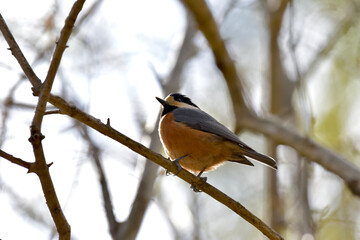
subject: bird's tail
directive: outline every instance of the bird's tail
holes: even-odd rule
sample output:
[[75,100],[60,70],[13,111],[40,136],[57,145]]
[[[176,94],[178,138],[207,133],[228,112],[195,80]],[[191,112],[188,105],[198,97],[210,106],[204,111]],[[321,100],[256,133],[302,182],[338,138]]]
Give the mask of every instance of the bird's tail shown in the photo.
[[274,159],[270,157],[257,152],[254,150],[250,148],[243,148],[242,146],[241,151],[242,149],[242,154],[246,156],[256,160],[276,170],[277,169],[277,165],[275,160]]

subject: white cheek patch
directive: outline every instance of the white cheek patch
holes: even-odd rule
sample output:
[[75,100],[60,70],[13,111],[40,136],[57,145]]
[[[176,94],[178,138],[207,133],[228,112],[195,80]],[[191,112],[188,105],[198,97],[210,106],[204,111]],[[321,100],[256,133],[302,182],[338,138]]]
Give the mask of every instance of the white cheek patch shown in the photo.
[[199,109],[195,107],[186,103],[180,102],[175,102],[174,105],[180,108],[186,108],[195,109]]

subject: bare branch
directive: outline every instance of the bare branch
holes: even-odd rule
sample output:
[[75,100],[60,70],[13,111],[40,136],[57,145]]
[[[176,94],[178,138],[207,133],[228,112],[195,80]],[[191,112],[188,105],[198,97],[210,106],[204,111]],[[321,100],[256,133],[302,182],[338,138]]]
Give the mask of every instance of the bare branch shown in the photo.
[[[229,55],[221,38],[212,15],[205,1],[201,0],[194,1],[190,0],[183,0],[184,4],[189,7],[198,23],[200,29],[208,41],[220,70],[222,71],[233,101],[236,124],[236,132],[243,128],[263,134],[282,144],[288,145],[297,150],[299,154],[305,156],[308,160],[313,161],[321,165],[326,169],[336,174],[344,180],[355,195],[360,196],[360,172],[359,168],[344,157],[336,153],[305,137],[300,136],[299,134],[283,126],[281,120],[274,121],[261,118],[255,115],[245,106],[244,102],[241,98],[241,84],[233,81],[238,81],[236,75],[235,66]],[[231,66],[225,66],[222,64],[233,65]]]
[[31,127],[31,136],[29,139],[33,147],[36,161],[32,166],[31,171],[35,172],[39,177],[47,204],[59,234],[59,239],[70,239],[70,227],[64,215],[55,191],[49,171],[49,166],[46,162],[41,140],[45,138],[41,133],[41,125],[52,86],[63,53],[66,47],[66,44],[69,38],[76,19],[84,4],[85,0],[78,0],[73,6],[63,28],[49,68],[48,73],[43,85],[30,66],[21,51],[1,15],[0,16],[0,28],[14,55],[28,78],[33,85],[35,94],[40,90],[40,95]]
[[104,0],[97,0],[90,6],[86,12],[84,12],[77,22],[77,28],[82,25],[85,21],[97,11],[103,1]]
[[[298,230],[301,236],[308,233],[314,235],[314,225],[309,204],[308,192],[309,190],[309,168],[310,164],[305,158],[301,157],[297,157],[297,161],[295,177],[295,191],[298,207],[296,207],[298,215],[299,215]],[[300,123],[307,136],[310,129],[310,124],[312,113],[311,105],[304,85],[306,84],[300,72],[299,65],[296,53],[296,49],[298,41],[299,40],[295,40],[294,33],[295,12],[294,1],[290,0],[289,3],[289,34],[290,56],[294,64],[296,80],[299,96],[299,101],[303,110],[302,118],[305,119]]]
[[39,177],[49,209],[59,234],[59,239],[70,239],[71,232],[70,230],[70,226],[61,208],[49,171],[49,167],[46,162],[42,144],[44,137],[41,132],[41,126],[46,107],[55,77],[58,68],[64,51],[67,46],[66,45],[71,33],[77,17],[81,10],[85,0],[77,0],[74,4],[66,20],[52,58],[46,78],[40,89],[35,89],[36,91],[40,90],[39,97],[31,127],[31,136],[29,139],[32,145],[36,161],[35,162],[34,171]]
[[[142,176],[142,178],[138,187],[131,211],[126,221],[120,223],[116,237],[116,239],[135,239],[146,211],[149,202],[153,194],[153,185],[156,179],[158,166],[151,161],[147,161]],[[161,84],[164,92],[175,92],[180,88],[181,74],[187,61],[196,54],[196,49],[193,42],[193,38],[196,32],[192,18],[188,16],[187,21],[187,25],[184,38],[175,63],[170,73],[165,82],[159,81]],[[154,128],[150,135],[151,142],[150,145],[150,149],[159,149],[160,145],[157,129],[160,119],[158,118]],[[155,76],[159,76],[158,75],[154,69]]]
[[101,157],[101,150],[89,135],[88,128],[84,125],[77,124],[79,130],[82,136],[88,144],[88,149],[89,147],[88,153],[91,157],[95,164],[97,171],[99,175],[99,179],[103,197],[105,211],[110,230],[111,235],[114,237],[116,233],[118,223],[117,222],[115,217],[114,210],[112,202],[105,172],[103,168]]
[[[250,117],[240,120],[244,112],[238,111],[237,117],[239,126],[244,126],[254,131],[259,132],[271,137],[280,143],[284,143],[293,147],[309,159],[316,161],[329,170],[334,172],[347,181],[349,186],[352,185],[354,194],[360,194],[360,190],[359,170],[355,165],[351,164],[344,158],[322,147],[309,139],[300,136],[294,132],[273,121],[266,120],[250,115]],[[75,107],[69,104],[59,97],[50,95],[49,102],[66,114],[82,122],[100,132],[127,146],[138,153],[173,172],[177,169],[172,162],[153,152],[142,145],[121,134],[114,129],[95,118],[81,111]],[[267,235],[271,235],[272,239],[282,239],[276,233],[272,235],[272,231],[257,218],[254,219],[250,213],[236,202],[208,184],[200,182],[198,178],[183,169],[178,175],[181,178],[197,187],[222,202],[263,231]],[[222,71],[227,72],[224,76],[230,76],[231,79],[228,84],[233,101],[234,106],[238,105],[245,106],[240,94],[239,81],[234,82],[233,79],[238,80],[237,76],[233,77],[235,66],[227,67],[223,65],[229,64],[233,65],[223,42],[218,45],[218,42],[211,44],[212,48],[220,47],[214,50],[218,65]],[[30,67],[17,45],[12,45],[15,41],[8,40],[4,33],[4,21],[0,15],[0,28],[8,42],[14,55],[23,69],[30,81],[35,86],[39,80],[36,75],[30,73],[26,67]],[[211,34],[219,35],[215,39],[221,40],[217,28],[214,33],[212,26],[207,32],[209,41]],[[207,8],[206,3],[200,1],[207,10],[205,16],[212,18],[210,11]],[[205,25],[214,24],[216,29],[215,21],[210,22],[203,22],[201,30],[204,32]],[[227,56],[223,60],[219,60],[223,52]],[[341,171],[336,169],[339,164],[342,166]],[[317,153],[312,157],[307,157],[313,153]],[[241,109],[238,106],[234,109]],[[198,0],[193,4],[198,4]],[[250,110],[246,109],[245,113]]]
[[[7,97],[5,98],[4,103],[4,107],[2,111],[2,121],[0,129],[0,147],[2,146],[5,141],[6,131],[6,124],[8,120],[9,114],[9,109],[12,104],[13,106],[13,98],[15,90],[17,89],[20,84],[21,84],[22,80],[18,80],[10,90]],[[1,18],[1,14],[0,16]]]
[[[269,91],[270,95],[270,101],[269,105],[271,114],[277,115],[286,121],[286,113],[293,114],[291,102],[291,99],[294,87],[294,84],[287,78],[282,64],[280,50],[278,43],[279,34],[282,26],[285,11],[288,5],[288,0],[283,0],[276,8],[268,6],[266,11],[269,21],[268,25],[269,31],[269,67],[270,87]],[[284,215],[284,208],[276,207],[283,204],[284,200],[283,196],[279,190],[279,185],[278,172],[270,169],[267,172],[268,200],[268,210],[270,221],[270,226],[280,233],[287,224]],[[276,159],[277,147],[279,145],[270,138],[267,141],[267,153]],[[268,5],[265,1],[263,5]]]
[[242,125],[246,128],[252,131],[261,133],[271,138],[278,143],[288,145],[295,149],[299,155],[306,157],[307,160],[310,160],[319,164],[329,171],[334,173],[344,180],[354,195],[360,196],[360,171],[358,166],[349,161],[344,157],[333,151],[322,146],[310,139],[299,135],[297,133],[281,124],[282,121],[274,118],[273,120],[260,118],[256,116],[242,117]]
[[[111,138],[128,147],[134,151],[167,169],[171,172],[176,173],[177,171],[177,166],[169,160],[154,152],[142,145],[136,142],[115,130],[111,126],[104,124],[99,120],[83,112],[79,109],[69,104],[61,98],[50,94],[49,102],[55,106],[64,113],[77,120],[84,123],[103,134]],[[248,221],[256,227],[271,239],[282,239],[281,237],[259,219],[250,212],[239,203],[235,201],[217,189],[207,183],[203,183],[203,181],[192,174],[185,170],[181,170],[178,174],[179,177],[211,196],[228,207]],[[53,209],[55,209],[58,214],[63,214],[59,204],[59,208],[53,208],[50,205],[54,199],[47,199],[51,213],[53,213]],[[61,231],[62,227],[59,231],[58,225],[56,224],[60,236],[70,236],[70,232],[65,233]],[[50,181],[48,182],[51,186],[43,186],[43,189],[51,187],[54,189],[51,180],[50,175],[48,175]],[[41,143],[33,148],[39,148],[39,152],[43,152]],[[39,135],[34,135],[34,137],[44,138],[41,134]],[[48,174],[48,167],[47,165],[44,172]],[[55,191],[51,192],[51,196],[56,196]],[[19,62],[19,64],[29,64],[26,62]],[[57,217],[53,217],[54,221],[57,222]],[[65,217],[61,218],[66,221]],[[36,143],[41,141],[33,141]],[[20,49],[17,50],[21,53]]]
[[297,195],[296,198],[298,203],[298,207],[297,207],[299,215],[298,218],[299,221],[298,226],[298,230],[302,236],[308,234],[314,235],[314,222],[312,218],[312,212],[309,205],[309,200],[308,193],[309,189],[308,185],[309,177],[309,169],[310,165],[304,158],[300,158],[297,162],[297,166],[298,170],[296,176],[296,181],[297,183],[295,187]]
[[[44,115],[46,106],[55,77],[58,68],[63,54],[65,50],[67,42],[70,36],[75,23],[76,19],[82,8],[85,0],[77,0],[74,4],[67,18],[66,19],[65,24],[62,30],[61,29],[61,34],[53,55],[52,60],[49,67],[47,75],[43,84],[41,87],[38,104],[35,113],[31,128],[34,131],[40,131],[41,127],[41,123]],[[35,90],[40,90],[39,88]]]
[[129,240],[131,239],[135,239],[140,227],[143,220],[144,215],[153,194],[153,187],[157,174],[158,165],[151,161],[147,161],[145,164],[145,168],[135,197],[131,211],[126,221],[119,223],[118,230],[114,239],[118,239],[120,240],[125,239]]
[[49,167],[46,163],[43,147],[41,142],[44,138],[41,132],[41,126],[47,103],[50,96],[50,93],[55,77],[58,68],[64,51],[67,46],[66,45],[71,33],[77,17],[81,10],[85,0],[77,0],[74,4],[66,20],[52,58],[46,78],[40,89],[35,89],[35,92],[40,91],[39,97],[31,127],[31,136],[29,139],[32,145],[36,161],[35,162],[34,171],[39,177],[49,209],[59,234],[59,239],[70,239],[70,227],[60,205],[49,171]]
[[[60,97],[51,95],[49,102],[58,108],[62,110],[63,113],[83,123],[101,133],[126,146],[135,152],[163,167],[173,173],[178,171],[176,164],[160,155],[147,148],[141,144],[131,139],[109,126],[99,120],[75,107],[70,105]],[[200,179],[186,170],[182,169],[177,175],[178,177],[191,184],[231,209],[232,210],[257,228],[271,239],[282,239],[282,237],[276,233],[258,218],[255,216],[239,203],[209,184],[204,182]]]
[[195,1],[191,0],[184,0],[182,1],[192,13],[197,23],[198,27],[201,31],[207,40],[209,45],[213,52],[217,67],[221,70],[227,82],[229,91],[231,96],[234,110],[236,115],[241,115],[248,114],[252,111],[247,108],[244,99],[241,95],[243,92],[244,88],[241,83],[242,82],[238,74],[234,63],[229,54],[221,37],[216,23],[207,5],[205,0],[199,0]]
[[163,84],[163,90],[167,95],[167,93],[176,91],[180,89],[181,83],[181,79],[182,73],[186,63],[198,53],[198,52],[193,40],[196,33],[198,32],[193,18],[189,13],[187,16],[187,24],[183,41],[179,50],[176,61],[169,75],[167,76],[165,84]]
[[33,163],[28,162],[21,159],[13,156],[7,153],[0,149],[0,156],[8,160],[13,163],[23,167],[27,169],[28,169],[29,172],[31,167],[31,166]]
[[6,23],[1,14],[0,15],[0,30],[8,44],[13,55],[15,57],[23,71],[28,78],[32,85],[36,88],[40,88],[41,84],[41,80],[37,77],[31,66],[29,64],[19,47],[17,43],[9,29]]

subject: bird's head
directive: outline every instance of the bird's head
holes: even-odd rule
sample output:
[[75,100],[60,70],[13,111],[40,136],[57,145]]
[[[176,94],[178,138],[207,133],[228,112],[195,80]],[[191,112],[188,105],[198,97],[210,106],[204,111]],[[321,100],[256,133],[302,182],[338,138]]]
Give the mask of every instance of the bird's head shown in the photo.
[[161,103],[163,107],[163,111],[162,116],[171,111],[177,108],[188,108],[199,109],[199,107],[191,101],[191,99],[182,94],[178,93],[171,93],[164,99],[163,99],[156,97],[157,100]]

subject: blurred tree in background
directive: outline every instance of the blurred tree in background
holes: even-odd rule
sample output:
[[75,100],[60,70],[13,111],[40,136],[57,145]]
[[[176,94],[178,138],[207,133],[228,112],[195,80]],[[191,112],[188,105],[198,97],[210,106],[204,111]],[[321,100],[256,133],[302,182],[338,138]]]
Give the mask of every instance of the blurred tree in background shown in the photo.
[[[108,1],[95,0],[86,2],[79,15],[55,78],[51,93],[61,97],[74,106],[104,122],[109,118],[113,128],[162,154],[157,128],[160,107],[154,96],[163,97],[172,92],[185,93],[199,106],[237,133],[243,141],[255,149],[273,156],[277,160],[279,169],[275,172],[259,165],[252,168],[229,163],[207,174],[208,182],[241,203],[287,239],[359,239],[360,180],[352,175],[360,171],[360,107],[359,57],[360,49],[359,0],[288,1],[270,0],[208,1],[207,4],[216,22],[216,26],[208,20],[200,1]],[[50,172],[62,209],[71,227],[72,239],[264,239],[258,230],[209,196],[192,192],[188,184],[175,177],[166,177],[158,166],[65,114],[49,103],[42,127],[44,152],[48,164],[53,163]],[[25,174],[24,169],[1,158],[0,163],[0,239],[54,239],[57,234],[38,181],[34,174]],[[0,11],[24,54],[37,76],[44,81],[60,32],[73,2],[15,0],[0,3]],[[29,129],[37,103],[28,80],[13,57],[5,40],[0,37],[0,122],[0,149],[31,163],[35,158],[29,141]],[[216,42],[216,32],[220,32],[232,61],[224,62],[225,53]],[[227,73],[232,66],[236,67],[235,76]],[[217,31],[209,32],[215,26]]]

